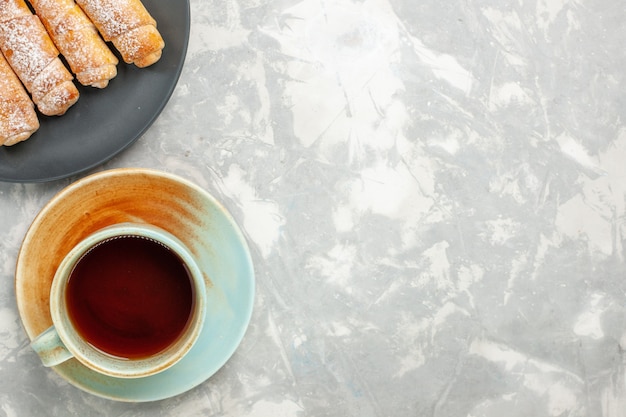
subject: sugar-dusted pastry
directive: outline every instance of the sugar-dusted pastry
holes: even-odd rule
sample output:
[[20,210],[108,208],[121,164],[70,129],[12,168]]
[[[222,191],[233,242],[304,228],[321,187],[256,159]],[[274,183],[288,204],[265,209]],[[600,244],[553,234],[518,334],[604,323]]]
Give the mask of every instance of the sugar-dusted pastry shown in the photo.
[[51,116],[64,114],[79,98],[79,93],[72,81],[74,77],[65,67],[58,56],[59,52],[50,38],[45,28],[37,16],[33,14],[23,0],[0,0],[0,49],[16,74],[30,93],[33,101],[42,114]]
[[95,26],[78,5],[72,0],[28,0],[43,23],[55,44],[69,65],[76,78],[81,84],[101,88],[106,87],[111,79],[117,75],[117,68],[118,60],[100,36]]
[[27,139],[39,128],[39,122],[34,107],[33,103],[24,88],[22,84],[9,65],[2,54],[0,52],[0,145],[9,146]]
[[156,22],[146,9],[140,0],[75,0],[94,23],[105,41],[111,41],[126,63],[133,63],[138,67],[145,67],[151,65],[159,60],[165,45],[162,37],[157,29]]

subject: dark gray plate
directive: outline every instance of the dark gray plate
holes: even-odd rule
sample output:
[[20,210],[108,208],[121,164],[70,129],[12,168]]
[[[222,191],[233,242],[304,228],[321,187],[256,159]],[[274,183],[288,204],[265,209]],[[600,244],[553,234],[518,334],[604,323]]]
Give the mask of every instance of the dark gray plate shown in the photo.
[[0,147],[0,181],[13,182],[42,182],[55,180],[78,174],[104,163],[136,141],[152,124],[164,108],[174,89],[181,73],[188,45],[190,24],[190,8],[188,0],[142,0],[145,6],[157,21],[159,30],[166,44],[162,57],[157,63],[143,70],[127,64],[120,59],[118,74],[104,90],[78,85],[81,95],[80,99],[65,115],[58,117],[47,117],[39,114],[41,128],[26,141],[10,147]]

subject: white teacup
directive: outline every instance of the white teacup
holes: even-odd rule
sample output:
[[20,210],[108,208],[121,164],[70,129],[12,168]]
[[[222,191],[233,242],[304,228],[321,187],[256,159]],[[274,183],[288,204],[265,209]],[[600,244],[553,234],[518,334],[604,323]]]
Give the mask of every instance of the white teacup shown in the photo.
[[206,287],[203,275],[190,252],[179,239],[162,229],[146,224],[122,223],[99,230],[78,243],[65,257],[58,268],[52,283],[50,294],[50,308],[53,326],[35,338],[31,345],[46,366],[55,366],[73,357],[90,369],[109,376],[123,378],[136,378],[152,375],[171,367],[187,354],[197,339],[203,326],[206,309]]

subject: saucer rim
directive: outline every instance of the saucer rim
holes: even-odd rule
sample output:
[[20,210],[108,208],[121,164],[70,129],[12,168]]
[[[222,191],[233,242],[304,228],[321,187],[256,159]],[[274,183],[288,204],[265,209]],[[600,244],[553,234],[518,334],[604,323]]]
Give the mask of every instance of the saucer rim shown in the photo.
[[[222,203],[206,190],[193,182],[175,174],[151,168],[116,168],[98,172],[84,177],[62,189],[47,202],[32,221],[25,235],[17,257],[16,272],[14,281],[18,311],[23,328],[31,341],[37,336],[32,330],[33,323],[26,323],[22,305],[28,300],[22,300],[18,292],[21,261],[28,246],[28,242],[36,237],[39,228],[53,208],[60,204],[72,193],[94,181],[106,181],[119,176],[141,175],[163,180],[173,181],[187,188],[209,205],[215,207],[224,218],[238,245],[237,256],[244,261],[243,269],[248,273],[244,278],[249,290],[240,297],[248,301],[239,311],[241,315],[239,328],[230,341],[225,341],[231,348],[224,351],[219,360],[214,360],[201,376],[195,375],[187,381],[179,381],[164,392],[153,395],[145,393],[136,396],[132,389],[122,395],[116,395],[111,391],[93,388],[80,378],[81,369],[91,372],[83,365],[72,358],[70,367],[62,365],[51,368],[60,376],[69,383],[85,392],[107,399],[124,402],[146,402],[162,400],[182,394],[196,387],[209,379],[227,363],[240,345],[248,329],[252,316],[256,289],[255,272],[250,251],[245,236],[236,221]],[[123,385],[126,381],[147,381],[161,377],[163,373],[136,379],[113,379]],[[200,234],[210,233],[209,227]],[[175,371],[179,363],[170,368]],[[72,369],[79,371],[72,374]]]

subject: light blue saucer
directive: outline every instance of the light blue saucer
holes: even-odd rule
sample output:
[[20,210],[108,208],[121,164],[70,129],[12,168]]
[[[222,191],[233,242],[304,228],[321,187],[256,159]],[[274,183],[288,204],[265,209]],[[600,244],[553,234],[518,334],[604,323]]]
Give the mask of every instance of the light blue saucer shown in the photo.
[[233,354],[243,338],[252,314],[255,287],[253,266],[245,239],[232,217],[216,199],[195,184],[176,176],[158,171],[142,169],[117,169],[102,172],[82,179],[64,189],[48,203],[35,219],[26,235],[18,259],[16,274],[16,295],[22,322],[31,340],[51,324],[47,301],[51,280],[57,265],[68,249],[85,236],[98,228],[121,221],[142,221],[162,227],[182,240],[196,257],[208,283],[208,296],[206,322],[198,340],[189,354],[171,368],[157,375],[138,379],[120,379],[100,375],[72,359],[52,369],[76,387],[98,396],[120,401],[136,402],[155,401],[178,395],[204,382],[222,367]]

